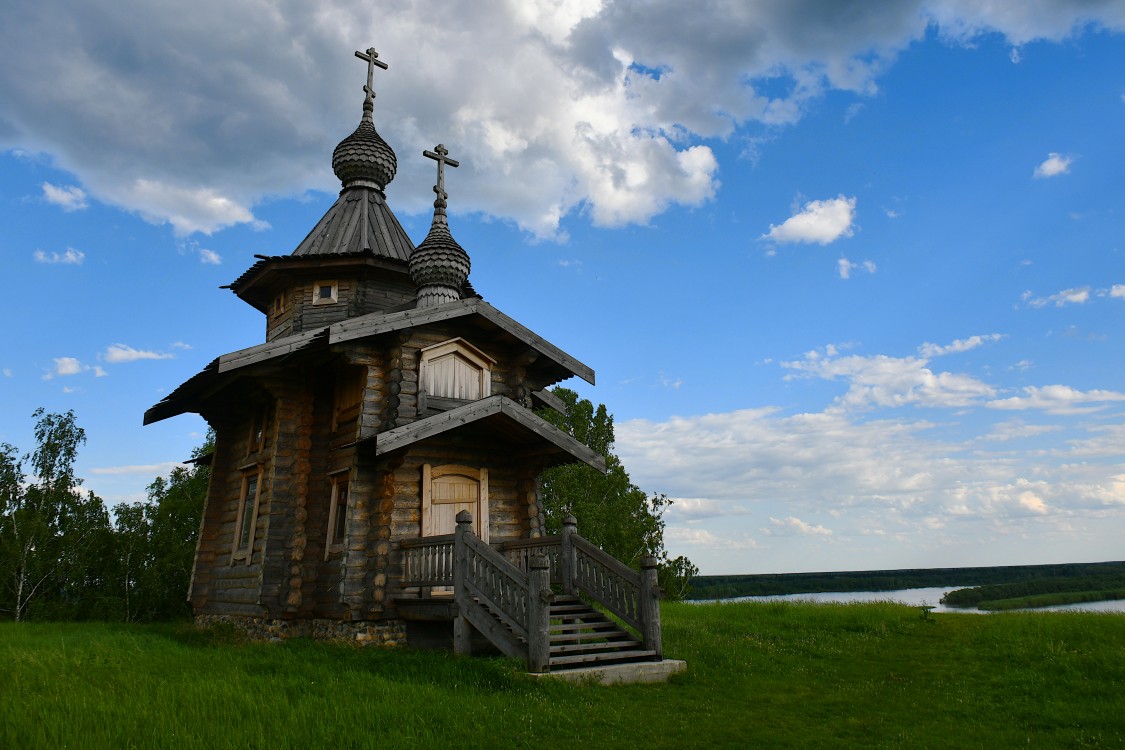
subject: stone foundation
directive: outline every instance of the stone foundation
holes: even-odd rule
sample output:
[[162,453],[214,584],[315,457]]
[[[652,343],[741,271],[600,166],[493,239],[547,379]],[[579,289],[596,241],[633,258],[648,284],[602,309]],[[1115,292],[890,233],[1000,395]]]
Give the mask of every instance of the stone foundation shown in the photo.
[[328,619],[300,619],[290,620],[258,618],[232,615],[195,615],[195,627],[205,628],[220,624],[232,625],[243,631],[250,640],[277,642],[296,637],[307,637],[319,640],[345,641],[359,646],[392,647],[407,645],[405,622],[398,620],[363,621],[348,622]]

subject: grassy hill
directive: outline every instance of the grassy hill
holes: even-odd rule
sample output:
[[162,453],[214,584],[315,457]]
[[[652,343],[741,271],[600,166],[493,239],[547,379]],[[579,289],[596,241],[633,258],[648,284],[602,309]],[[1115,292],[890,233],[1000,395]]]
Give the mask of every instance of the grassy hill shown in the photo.
[[230,631],[196,632],[187,626],[0,624],[0,748],[267,747],[663,748],[706,747],[1054,747],[1125,746],[1125,616],[1082,613],[939,614],[925,621],[916,608],[890,604],[826,605],[775,602],[701,605],[668,603],[663,609],[667,655],[688,660],[689,672],[666,685],[601,687],[528,679],[514,661],[497,658],[456,658],[444,652],[363,649],[303,640],[278,645],[241,643]]

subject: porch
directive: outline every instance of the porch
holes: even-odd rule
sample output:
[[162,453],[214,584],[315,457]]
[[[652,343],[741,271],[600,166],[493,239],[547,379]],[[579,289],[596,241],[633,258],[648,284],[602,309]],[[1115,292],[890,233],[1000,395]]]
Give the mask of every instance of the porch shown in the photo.
[[402,592],[394,601],[400,617],[410,621],[453,621],[453,649],[460,654],[471,654],[473,632],[483,636],[504,654],[525,661],[531,674],[578,674],[596,670],[594,677],[607,681],[626,681],[619,676],[631,672],[662,678],[683,668],[683,663],[663,660],[656,558],[646,557],[639,572],[631,569],[578,534],[574,517],[566,518],[561,535],[484,544],[471,530],[471,514],[461,511],[454,534],[401,540],[397,544],[403,564]]

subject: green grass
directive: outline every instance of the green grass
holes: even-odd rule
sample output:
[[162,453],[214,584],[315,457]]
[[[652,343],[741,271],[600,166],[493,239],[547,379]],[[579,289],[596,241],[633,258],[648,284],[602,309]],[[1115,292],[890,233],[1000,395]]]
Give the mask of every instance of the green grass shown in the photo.
[[1112,590],[1074,591],[1047,593],[985,601],[975,605],[977,609],[989,611],[1002,611],[1016,609],[1024,609],[1078,603],[1084,603],[1125,599],[1125,589],[1116,589]]
[[916,608],[893,604],[836,605],[772,602],[707,605],[671,604],[664,606],[665,651],[689,662],[689,672],[664,685],[603,687],[534,680],[522,674],[516,661],[494,658],[456,658],[443,652],[385,651],[300,641],[278,645],[241,643],[228,632],[198,633],[184,626],[2,624],[0,637],[0,748],[180,747],[237,748],[357,747],[577,748],[714,747],[1125,747],[1125,617],[1110,614],[1068,613],[938,614],[924,621]]

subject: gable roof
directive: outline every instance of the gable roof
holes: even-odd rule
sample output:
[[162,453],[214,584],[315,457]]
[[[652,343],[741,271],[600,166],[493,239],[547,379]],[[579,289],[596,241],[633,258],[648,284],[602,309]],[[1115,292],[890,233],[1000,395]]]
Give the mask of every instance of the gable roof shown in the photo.
[[195,401],[203,393],[214,388],[243,368],[259,363],[276,360],[307,350],[408,329],[436,322],[474,318],[501,329],[536,351],[566,372],[594,384],[594,370],[528,329],[479,298],[471,298],[432,307],[387,313],[374,313],[350,319],[312,331],[291,335],[222,355],[145,412],[144,425],[197,409]]
[[486,431],[521,444],[539,444],[538,456],[548,459],[548,463],[568,463],[575,458],[605,474],[605,458],[573,437],[507,397],[495,395],[359,440],[360,444],[374,445],[376,457],[408,448],[417,443],[446,433]]

